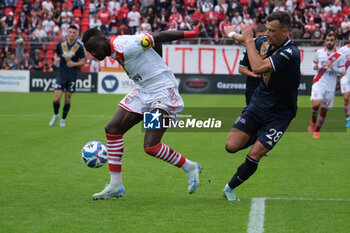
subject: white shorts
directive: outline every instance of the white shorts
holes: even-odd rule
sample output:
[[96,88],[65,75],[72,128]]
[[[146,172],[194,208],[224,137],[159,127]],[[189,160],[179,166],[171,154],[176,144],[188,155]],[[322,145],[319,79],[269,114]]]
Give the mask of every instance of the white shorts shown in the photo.
[[349,75],[344,75],[340,80],[341,90],[342,95],[343,93],[350,92],[350,79]]
[[145,112],[150,111],[157,108],[165,110],[168,114],[173,115],[179,114],[183,111],[184,107],[184,103],[176,87],[172,88],[162,89],[155,92],[150,92],[144,91],[140,88],[138,88],[128,94],[120,101],[119,105],[128,111],[137,113],[142,114]]
[[333,106],[335,95],[335,91],[330,91],[315,85],[312,86],[311,96],[310,100],[313,101],[318,100],[322,100],[321,106],[324,108],[329,109],[331,109]]

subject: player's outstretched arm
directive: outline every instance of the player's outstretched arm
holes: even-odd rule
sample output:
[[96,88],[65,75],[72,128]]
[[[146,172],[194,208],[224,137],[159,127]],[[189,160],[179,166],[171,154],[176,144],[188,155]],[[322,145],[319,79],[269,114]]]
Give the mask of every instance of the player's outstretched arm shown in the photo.
[[239,43],[244,46],[246,46],[245,39],[244,41],[243,35],[242,35],[238,33],[236,33],[236,25],[231,25],[233,26],[226,26],[224,27],[224,31],[225,35],[229,38],[231,38],[235,40]]
[[166,42],[170,42],[176,40],[178,40],[186,38],[193,38],[197,37],[200,33],[202,28],[202,23],[200,22],[198,22],[195,28],[191,31],[163,31],[152,35],[155,42],[155,44],[160,43]]

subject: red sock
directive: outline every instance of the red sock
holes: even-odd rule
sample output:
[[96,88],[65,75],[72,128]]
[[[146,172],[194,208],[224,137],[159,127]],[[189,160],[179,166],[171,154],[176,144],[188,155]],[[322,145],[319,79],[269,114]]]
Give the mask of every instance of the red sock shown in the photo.
[[318,132],[319,132],[327,116],[327,114],[323,115],[320,114],[318,118],[318,121],[317,122],[315,131]]
[[124,146],[123,141],[123,135],[119,135],[107,134],[106,132],[107,144],[107,149],[109,153],[108,159],[109,169],[110,172],[121,172],[122,160],[123,150]]
[[317,116],[319,108],[317,107],[313,107],[311,108],[312,118],[312,122],[315,123],[317,122]]
[[156,145],[152,147],[144,148],[145,152],[150,155],[157,158],[162,159],[162,160],[167,162],[178,167],[182,167],[186,160],[186,158],[176,151],[171,148],[167,145],[161,142]]
[[350,117],[350,103],[345,103],[344,101],[343,105],[346,118]]

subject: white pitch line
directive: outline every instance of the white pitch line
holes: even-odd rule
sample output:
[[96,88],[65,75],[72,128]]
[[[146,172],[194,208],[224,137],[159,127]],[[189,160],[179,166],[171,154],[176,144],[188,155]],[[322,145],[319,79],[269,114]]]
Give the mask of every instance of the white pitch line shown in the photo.
[[248,227],[247,232],[250,233],[263,233],[264,231],[264,224],[265,204],[265,200],[286,200],[307,201],[341,201],[350,202],[350,199],[345,199],[323,198],[297,198],[275,197],[263,197],[261,198],[252,198],[251,210],[250,210]]
[[260,233],[264,232],[264,222],[265,206],[265,202],[266,198],[253,198],[252,201],[249,219],[248,228],[247,232],[250,233]]
[[324,198],[294,198],[278,197],[266,197],[266,199],[273,200],[297,200],[314,201],[344,201],[349,202],[350,200],[350,199],[340,199]]

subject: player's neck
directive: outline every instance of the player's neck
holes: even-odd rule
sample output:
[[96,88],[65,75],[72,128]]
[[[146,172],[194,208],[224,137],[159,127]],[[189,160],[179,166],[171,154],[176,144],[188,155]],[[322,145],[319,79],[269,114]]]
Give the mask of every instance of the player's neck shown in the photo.
[[75,43],[76,39],[67,39],[68,44],[71,45]]

